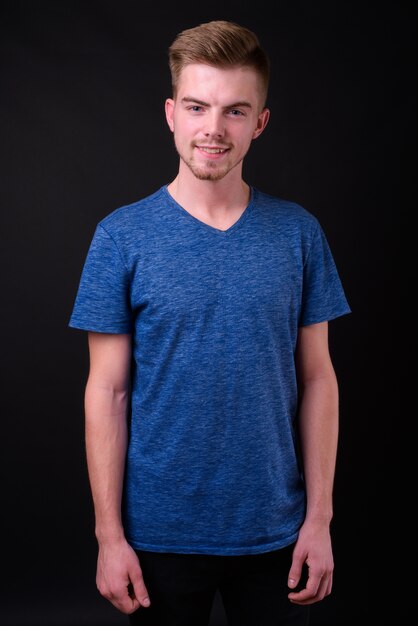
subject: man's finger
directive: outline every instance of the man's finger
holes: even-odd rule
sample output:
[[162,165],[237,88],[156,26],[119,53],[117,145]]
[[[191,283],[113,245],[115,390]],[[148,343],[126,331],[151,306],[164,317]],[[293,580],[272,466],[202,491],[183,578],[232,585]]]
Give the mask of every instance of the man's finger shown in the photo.
[[128,592],[131,598],[135,598],[139,602],[141,606],[145,607],[149,607],[151,603],[148,592],[145,586],[142,575],[138,575],[132,580],[128,586]]

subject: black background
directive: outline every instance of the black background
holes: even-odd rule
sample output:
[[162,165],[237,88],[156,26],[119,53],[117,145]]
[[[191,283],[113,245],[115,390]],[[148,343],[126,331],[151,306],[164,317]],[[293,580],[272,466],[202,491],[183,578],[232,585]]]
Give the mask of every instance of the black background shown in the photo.
[[[67,326],[85,256],[96,222],[118,206],[135,201],[175,178],[178,162],[164,115],[164,99],[171,95],[166,50],[178,31],[212,19],[232,19],[255,30],[273,62],[270,96],[271,119],[265,133],[253,143],[244,165],[244,179],[265,191],[301,203],[319,218],[330,243],[353,313],[330,323],[330,345],[340,385],[341,433],[336,477],[333,531],[336,565],[334,593],[313,609],[312,625],[360,624],[364,615],[386,624],[407,624],[416,585],[410,569],[415,561],[412,474],[415,412],[411,397],[414,391],[414,283],[416,187],[415,181],[416,15],[406,2],[278,2],[268,7],[261,3],[157,3],[122,0],[34,2],[18,0],[0,2],[1,67],[0,82],[1,145],[2,329],[1,570],[0,624],[7,626],[122,625],[128,622],[95,589],[96,546],[93,533],[93,514],[84,458],[83,397],[87,366],[86,335]],[[213,608],[211,626],[226,624],[218,597]]]

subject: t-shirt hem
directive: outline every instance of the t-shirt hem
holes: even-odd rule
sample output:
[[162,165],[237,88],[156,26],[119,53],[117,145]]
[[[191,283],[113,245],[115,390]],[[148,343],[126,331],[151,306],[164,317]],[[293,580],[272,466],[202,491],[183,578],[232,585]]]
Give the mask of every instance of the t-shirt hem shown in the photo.
[[73,329],[100,333],[117,334],[127,334],[132,333],[132,328],[130,325],[112,326],[100,325],[96,325],[92,323],[79,322],[75,320],[71,320],[68,325],[68,327]]
[[298,324],[299,327],[311,325],[322,322],[327,321],[331,321],[337,318],[351,313],[351,308],[348,307],[328,314],[318,315],[316,316],[312,315],[300,320]]
[[266,543],[249,546],[227,547],[229,546],[207,546],[203,545],[197,546],[192,546],[170,545],[171,544],[161,545],[151,544],[137,541],[128,538],[128,542],[135,550],[139,550],[162,553],[199,554],[226,556],[259,554],[272,551],[286,547],[296,541],[299,532],[295,532],[290,536]]

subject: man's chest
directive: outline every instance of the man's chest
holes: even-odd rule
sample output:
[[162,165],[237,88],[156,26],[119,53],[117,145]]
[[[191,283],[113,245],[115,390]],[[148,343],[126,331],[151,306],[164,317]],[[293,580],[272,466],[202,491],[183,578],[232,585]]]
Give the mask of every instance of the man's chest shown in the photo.
[[290,304],[294,308],[300,300],[302,285],[302,260],[298,250],[283,238],[269,238],[261,240],[256,237],[245,240],[225,237],[218,239],[214,238],[205,243],[182,240],[165,240],[163,244],[154,243],[146,247],[137,256],[131,272],[131,306],[136,313],[150,319],[154,316],[183,317],[209,314],[214,311],[235,316],[238,320],[241,315],[247,315],[253,311],[268,311],[285,314]]

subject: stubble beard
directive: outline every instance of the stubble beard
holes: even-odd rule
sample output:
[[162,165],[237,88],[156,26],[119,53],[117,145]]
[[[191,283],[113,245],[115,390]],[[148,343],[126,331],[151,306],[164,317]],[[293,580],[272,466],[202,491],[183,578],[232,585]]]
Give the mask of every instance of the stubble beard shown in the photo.
[[243,158],[236,163],[226,163],[221,166],[215,162],[209,161],[204,165],[199,165],[193,160],[193,156],[187,158],[179,152],[176,143],[175,145],[177,152],[180,158],[198,180],[213,181],[218,181],[222,179],[235,167],[243,160]]
[[209,162],[206,166],[199,166],[194,163],[192,159],[187,159],[180,155],[180,157],[190,170],[195,177],[200,180],[212,181],[216,181],[220,180],[225,177],[232,168],[227,166],[220,168],[217,167],[217,164]]

